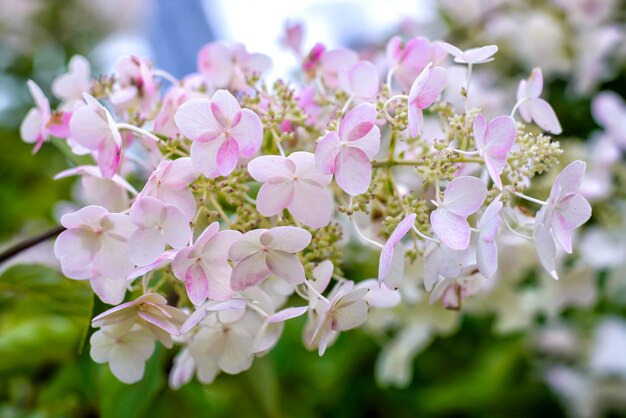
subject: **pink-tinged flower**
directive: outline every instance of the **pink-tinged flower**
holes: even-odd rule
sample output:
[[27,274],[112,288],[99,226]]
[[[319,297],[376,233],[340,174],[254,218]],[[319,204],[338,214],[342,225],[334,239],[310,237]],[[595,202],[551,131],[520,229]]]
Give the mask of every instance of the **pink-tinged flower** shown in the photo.
[[263,127],[259,117],[251,109],[242,109],[233,95],[225,90],[218,90],[210,99],[193,99],[182,104],[178,109],[175,116],[175,121],[182,134],[194,141],[191,147],[191,159],[194,167],[206,176],[211,178],[229,175],[234,169],[240,157],[248,158],[255,154],[260,147],[263,135]]
[[481,274],[487,278],[491,278],[496,272],[498,264],[497,245],[495,241],[501,221],[499,213],[503,206],[498,195],[486,209],[482,215],[478,223],[478,227],[480,231],[478,235],[476,254],[477,261],[477,265]]
[[142,379],[145,367],[145,363],[151,356],[154,350],[155,344],[154,338],[150,332],[141,326],[130,323],[122,323],[104,327],[93,334],[90,339],[90,356],[97,364],[108,363],[113,374],[122,382],[128,384],[136,383]]
[[424,252],[424,285],[426,290],[430,291],[436,283],[437,283],[443,278],[456,278],[460,276],[463,270],[468,264],[469,250],[453,250],[442,244],[439,244],[429,241]]
[[369,307],[364,298],[368,292],[367,288],[354,289],[354,284],[351,282],[344,282],[327,303],[324,303],[324,307],[320,313],[318,323],[309,343],[310,346],[317,346],[319,356],[323,355],[331,339],[335,333],[352,329],[362,325],[366,320]]
[[303,61],[302,66],[303,70],[311,77],[314,76],[313,72],[318,66],[322,57],[326,51],[325,45],[318,43],[313,46],[311,50],[308,54]]
[[297,99],[298,99],[298,105],[306,114],[308,116],[306,122],[308,124],[315,124],[319,122],[319,117],[322,112],[322,108],[320,106],[315,100],[315,88],[312,86],[308,86],[299,91]]
[[81,176],[81,183],[83,187],[84,199],[87,203],[102,206],[112,212],[121,212],[127,209],[129,205],[129,201],[128,194],[136,195],[138,191],[122,177],[116,174],[110,179],[103,177],[101,172],[97,166],[84,165],[65,170],[55,175],[53,179],[57,180],[77,175]]
[[430,42],[427,38],[421,37],[411,38],[403,47],[402,40],[399,36],[394,36],[388,42],[386,48],[387,65],[394,70],[393,74],[398,83],[407,90],[431,60],[431,46]]
[[[320,295],[324,292],[328,286],[332,278],[334,267],[333,262],[329,260],[325,260],[320,263],[314,268],[312,273],[313,277],[309,283]],[[314,293],[310,291],[309,295],[309,307],[313,309],[315,308],[319,300],[318,296]]]
[[384,281],[389,287],[394,288],[398,287],[400,283],[390,283],[386,280],[392,265],[392,261],[394,258],[394,249],[399,244],[402,239],[411,229],[415,222],[416,216],[415,214],[409,214],[400,222],[394,230],[385,244],[380,254],[378,278],[379,281]]
[[249,53],[243,44],[235,44],[229,46],[221,42],[214,42],[206,45],[201,49],[198,55],[198,70],[205,78],[210,85],[215,88],[231,88],[241,90],[247,89],[246,78],[255,74],[260,75],[271,66],[271,60],[266,55],[258,53]]
[[444,50],[454,57],[454,62],[462,64],[480,64],[489,62],[493,60],[493,55],[498,51],[498,47],[495,45],[490,45],[462,50],[448,43],[443,42],[439,44]]
[[173,363],[168,379],[169,386],[174,390],[177,390],[186,384],[190,382],[193,377],[196,367],[196,365],[188,348],[182,348],[175,357]]
[[378,92],[379,84],[379,77],[377,67],[369,61],[360,61],[353,65],[339,70],[338,77],[340,88],[346,92],[352,97],[364,99],[371,99],[375,98]]
[[380,145],[380,130],[376,125],[377,111],[373,104],[365,103],[355,107],[344,116],[340,123],[338,132],[333,131],[328,133],[318,140],[315,155],[316,163],[321,172],[325,174],[334,174],[336,181],[340,188],[350,195],[355,196],[366,192],[371,182],[371,159],[378,153]]
[[69,121],[72,113],[62,112],[51,112],[49,102],[37,84],[30,80],[27,83],[31,95],[35,101],[36,107],[30,109],[23,121],[20,127],[20,134],[24,142],[31,144],[34,143],[33,153],[37,152],[48,138],[50,134],[62,138],[66,138],[69,133]]
[[437,209],[431,213],[430,217],[432,228],[435,233],[442,242],[451,249],[456,250],[464,250],[469,246],[471,235],[471,230],[466,218],[474,213],[482,206],[487,194],[487,190],[485,185],[479,178],[468,176],[463,176],[456,178],[449,183],[444,192],[443,202],[439,204]]
[[154,132],[168,137],[173,138],[180,134],[174,120],[175,114],[179,106],[194,96],[185,89],[177,86],[174,86],[169,89],[164,98],[160,109],[154,120]]
[[56,78],[52,84],[52,93],[63,102],[62,108],[66,108],[69,110],[73,110],[76,104],[82,102],[83,93],[89,92],[91,88],[90,69],[89,61],[84,57],[80,55],[75,55],[70,59],[68,67],[69,71]]
[[304,283],[305,277],[304,270],[295,253],[303,250],[308,246],[312,238],[309,232],[301,228],[289,226],[283,226],[270,229],[258,229],[247,232],[237,241],[231,247],[228,253],[229,259],[236,263],[231,276],[231,288],[235,291],[240,291],[257,284],[269,277],[271,273],[292,284]]
[[297,56],[301,56],[304,33],[303,23],[299,22],[285,22],[284,29],[283,37],[281,40],[282,44],[284,45],[296,54]]
[[455,310],[460,310],[462,304],[462,300],[477,293],[485,280],[479,275],[470,273],[458,278],[444,278],[437,283],[429,299],[430,304],[435,304],[437,300],[441,299],[442,304],[446,309]]
[[150,176],[143,190],[139,193],[138,198],[149,196],[156,198],[167,204],[177,205],[186,215],[190,221],[195,215],[196,211],[196,202],[192,192],[188,187],[199,176],[194,169],[190,158],[180,158],[175,160],[163,160],[156,169]]
[[89,94],[85,93],[83,96],[87,104],[75,110],[69,123],[71,136],[74,141],[83,147],[93,152],[103,176],[109,178],[113,177],[120,163],[122,148],[122,138],[114,120],[108,110]]
[[93,318],[92,322],[92,326],[97,327],[107,327],[112,325],[126,323],[137,324],[147,328],[162,344],[168,348],[172,348],[172,341],[171,336],[175,336],[179,335],[179,329],[187,318],[187,315],[178,309],[167,305],[167,300],[161,295],[154,293],[147,293],[133,301],[124,303],[110,309]]
[[334,207],[332,194],[326,186],[332,181],[332,174],[322,174],[316,167],[314,154],[306,152],[293,152],[289,157],[275,156],[265,156],[257,157],[248,164],[248,170],[251,176],[256,180],[263,183],[257,195],[257,210],[264,216],[273,216],[281,213],[286,208],[299,221],[312,228],[320,228],[329,224]]
[[109,99],[114,106],[121,109],[128,109],[137,108],[143,116],[149,116],[159,96],[152,71],[151,66],[147,60],[132,55],[119,58],[116,65],[117,81],[119,88],[112,92]]
[[174,274],[178,279],[184,281],[189,298],[194,305],[201,305],[207,298],[220,301],[228,300],[232,295],[230,284],[232,269],[227,260],[229,251],[234,242],[241,238],[241,232],[231,230],[219,231],[219,224],[215,221],[198,237],[194,244],[180,251],[174,259],[172,266]]
[[424,69],[413,83],[410,90],[408,100],[408,130],[410,135],[415,137],[422,133],[423,125],[423,110],[427,108],[435,102],[445,87],[446,85],[446,70],[441,67],[428,67]]
[[83,279],[91,276],[93,271],[107,278],[120,278],[125,277],[133,270],[134,265],[128,256],[128,240],[135,230],[135,226],[127,215],[108,212],[105,208],[98,206],[88,206],[73,213],[64,215],[61,219],[61,224],[67,229],[58,236],[54,246],[54,253],[61,263],[63,273],[68,277],[76,279]]
[[517,91],[517,100],[519,104],[519,112],[523,120],[529,124],[532,120],[543,130],[556,134],[560,134],[563,130],[553,109],[548,102],[540,98],[543,88],[543,76],[540,68],[536,67],[532,71],[528,79],[520,81]]
[[385,282],[381,282],[376,279],[370,279],[359,282],[355,287],[355,289],[366,288],[368,291],[364,297],[364,299],[370,307],[377,308],[392,308],[396,306],[401,302],[402,298],[400,291],[389,288]]
[[176,249],[180,249],[186,246],[192,236],[188,218],[178,206],[167,204],[153,197],[142,197],[134,202],[130,210],[130,218],[138,228],[131,236],[129,242],[129,256],[132,262],[139,266],[147,265],[155,261],[164,253],[167,244]]
[[89,279],[91,287],[94,292],[102,302],[111,305],[117,305],[122,302],[129,287],[130,283],[125,277],[117,278],[109,278],[102,276],[95,272],[93,272]]
[[331,89],[336,89],[340,87],[339,80],[339,74],[342,69],[350,67],[357,63],[358,59],[358,55],[353,51],[345,49],[335,49],[323,53],[320,58],[318,71],[325,86]]
[[[572,238],[574,230],[588,221],[591,216],[591,207],[585,198],[578,192],[584,176],[586,165],[583,161],[577,160],[566,166],[557,177],[552,187],[547,203],[537,214],[534,234],[535,238],[535,245],[543,265],[552,274],[554,270],[553,266],[556,249],[554,243],[550,244],[550,240],[554,238],[561,248],[568,253],[572,253]],[[551,230],[552,235],[548,234]]]
[[603,127],[614,141],[623,148],[626,148],[626,104],[621,96],[611,91],[605,91],[598,94],[592,101],[592,113],[596,122]]
[[496,187],[502,189],[501,175],[506,164],[506,158],[515,141],[517,129],[515,121],[511,116],[501,116],[492,120],[487,124],[486,120],[482,114],[478,114],[475,119],[473,126],[473,133],[477,149],[480,155],[484,158],[487,169]]
[[217,312],[234,311],[239,311],[243,312],[245,311],[248,300],[244,298],[234,298],[223,301],[213,301],[207,302],[197,307],[195,311],[190,315],[182,326],[180,330],[181,335],[185,334],[191,330],[206,317],[211,313]]

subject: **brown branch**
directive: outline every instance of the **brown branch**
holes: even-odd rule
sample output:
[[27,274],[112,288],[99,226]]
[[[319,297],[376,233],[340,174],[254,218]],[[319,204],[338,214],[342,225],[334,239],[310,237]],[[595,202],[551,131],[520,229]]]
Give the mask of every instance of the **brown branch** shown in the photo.
[[58,225],[53,228],[38,235],[27,239],[7,248],[6,250],[0,253],[0,264],[4,262],[23,251],[28,249],[38,244],[56,236],[66,229],[65,227]]

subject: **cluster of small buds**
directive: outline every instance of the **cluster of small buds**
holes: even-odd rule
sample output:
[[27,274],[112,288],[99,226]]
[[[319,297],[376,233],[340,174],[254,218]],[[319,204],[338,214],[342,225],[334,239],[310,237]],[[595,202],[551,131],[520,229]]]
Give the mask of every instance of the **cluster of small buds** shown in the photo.
[[[265,54],[249,53],[242,44],[210,43],[198,53],[198,72],[179,80],[135,55],[120,59],[114,75],[91,80],[88,62],[79,56],[72,59],[69,72],[56,80],[52,91],[62,102],[55,112],[34,82],[28,84],[36,104],[22,124],[22,138],[39,149],[50,136],[64,138],[74,154],[92,157],[94,164],[75,167],[56,176],[79,175],[104,192],[92,194],[92,204],[60,218],[64,229],[53,247],[67,278],[89,280],[96,295],[107,304],[117,305],[92,320],[99,329],[91,338],[91,356],[96,362],[107,363],[118,378],[128,384],[139,380],[157,341],[167,347],[182,345],[169,378],[175,389],[196,377],[203,383],[211,383],[220,371],[231,374],[242,372],[277,343],[285,321],[305,314],[304,345],[323,354],[341,332],[360,327],[372,312],[400,306],[409,296],[402,291],[405,269],[419,261],[423,266],[419,274],[431,301],[454,310],[477,291],[476,283],[493,277],[498,268],[498,240],[509,234],[533,239],[541,265],[556,279],[556,246],[572,253],[573,232],[591,217],[591,208],[579,191],[586,166],[581,160],[571,163],[558,177],[546,202],[521,193],[534,177],[556,165],[561,149],[541,130],[557,134],[562,130],[551,106],[541,98],[542,74],[538,68],[519,85],[516,104],[510,115],[484,115],[480,109],[458,108],[442,100],[451,59],[468,70],[461,96],[470,97],[472,68],[491,62],[498,49],[493,45],[462,51],[452,45],[417,37],[404,43],[397,36],[388,43],[384,69],[346,49],[329,50],[318,44],[302,60],[302,77],[293,82],[278,81],[269,86],[261,78],[271,62]],[[344,277],[340,266],[350,265],[344,251],[353,238],[380,254],[378,277]],[[530,224],[519,225],[513,218],[521,198],[540,207]],[[302,50],[293,39],[286,43],[295,51]],[[513,119],[518,111],[525,124]],[[122,304],[128,295],[141,295]]]

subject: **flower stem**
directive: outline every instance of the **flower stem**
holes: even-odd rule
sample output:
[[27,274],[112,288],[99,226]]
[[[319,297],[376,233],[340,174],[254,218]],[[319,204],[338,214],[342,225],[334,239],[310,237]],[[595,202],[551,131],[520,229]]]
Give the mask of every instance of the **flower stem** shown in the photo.
[[24,251],[36,245],[56,236],[65,230],[66,228],[61,225],[58,225],[36,236],[29,238],[14,245],[8,248],[0,253],[0,264],[4,262],[23,251]]

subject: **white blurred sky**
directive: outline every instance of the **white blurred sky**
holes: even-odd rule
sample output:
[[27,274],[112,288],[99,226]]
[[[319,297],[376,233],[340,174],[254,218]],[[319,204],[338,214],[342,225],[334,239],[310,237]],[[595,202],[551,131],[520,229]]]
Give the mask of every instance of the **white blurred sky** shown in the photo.
[[[243,42],[251,52],[262,52],[272,57],[273,65],[269,78],[284,76],[295,63],[295,58],[279,46],[279,40],[283,34],[284,22],[288,20],[302,22],[305,28],[304,51],[308,50],[315,42],[321,42],[330,47],[339,47],[344,42],[365,42],[383,39],[401,22],[410,19],[426,23],[434,18],[434,0],[266,0],[262,1],[246,0],[202,0],[206,18],[217,39],[221,39],[230,42]],[[131,53],[150,56],[150,46],[144,32],[132,31],[116,33],[107,38],[93,53],[93,57],[103,69],[111,68],[119,56]]]

